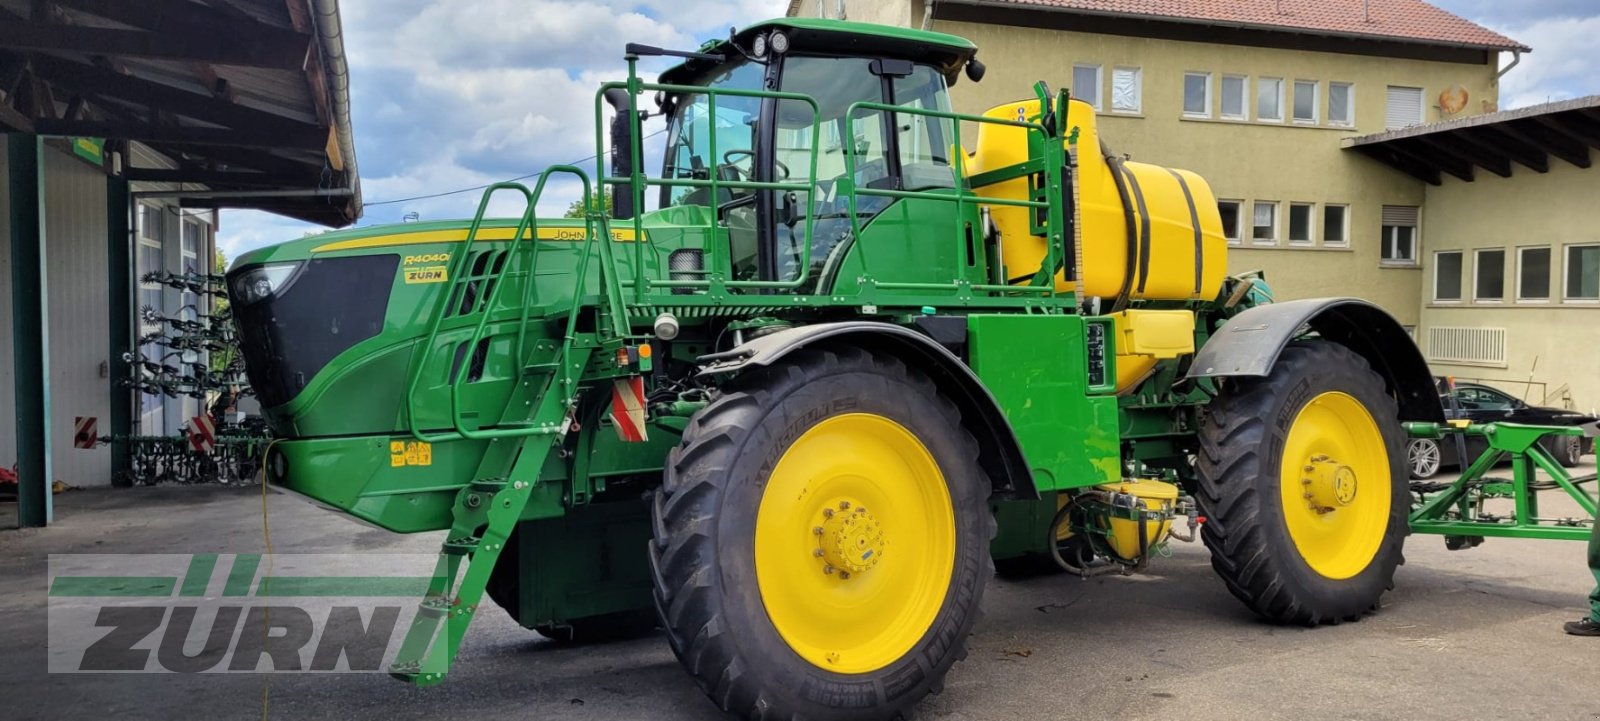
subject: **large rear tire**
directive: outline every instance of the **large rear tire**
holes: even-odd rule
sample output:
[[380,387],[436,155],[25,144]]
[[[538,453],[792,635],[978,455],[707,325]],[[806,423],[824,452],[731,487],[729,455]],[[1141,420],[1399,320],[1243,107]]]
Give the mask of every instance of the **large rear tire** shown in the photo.
[[780,364],[740,376],[689,422],[680,445],[669,456],[663,487],[656,498],[652,555],[658,611],[676,657],[717,706],[742,717],[785,721],[802,718],[847,721],[892,718],[941,687],[946,671],[963,656],[991,567],[987,548],[995,527],[986,503],[990,486],[977,462],[978,444],[961,425],[958,411],[927,378],[894,359],[847,347],[802,350]]
[[1207,517],[1202,534],[1216,570],[1234,596],[1271,621],[1312,626],[1356,619],[1376,607],[1383,593],[1392,588],[1395,568],[1402,563],[1409,505],[1406,437],[1398,421],[1398,408],[1382,380],[1361,357],[1340,345],[1324,341],[1303,341],[1286,348],[1267,378],[1230,379],[1209,407],[1200,433],[1199,498]]

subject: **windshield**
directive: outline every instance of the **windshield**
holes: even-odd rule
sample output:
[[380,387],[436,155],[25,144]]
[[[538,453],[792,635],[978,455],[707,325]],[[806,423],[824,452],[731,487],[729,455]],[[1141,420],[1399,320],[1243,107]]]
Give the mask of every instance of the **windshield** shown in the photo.
[[[663,177],[671,179],[689,179],[708,180],[713,172],[721,172],[720,179],[747,180],[752,166],[755,131],[760,112],[761,98],[717,96],[716,117],[712,118],[709,97],[703,93],[677,98],[670,114]],[[765,67],[750,61],[722,67],[691,84],[717,89],[761,90],[763,86]],[[660,206],[681,205],[711,206],[709,189],[663,186]],[[712,157],[712,138],[714,134],[716,157]]]

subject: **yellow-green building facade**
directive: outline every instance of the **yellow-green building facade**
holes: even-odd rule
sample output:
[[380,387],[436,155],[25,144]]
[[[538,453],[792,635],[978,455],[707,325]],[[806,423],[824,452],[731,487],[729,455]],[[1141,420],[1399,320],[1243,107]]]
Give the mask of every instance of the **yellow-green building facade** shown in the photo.
[[[1278,298],[1354,296],[1377,302],[1409,328],[1427,352],[1429,323],[1454,327],[1487,319],[1462,306],[1441,306],[1432,299],[1434,251],[1481,242],[1495,203],[1509,190],[1530,196],[1564,184],[1559,176],[1522,171],[1493,191],[1451,178],[1438,187],[1389,163],[1347,148],[1349,140],[1407,126],[1458,120],[1498,111],[1500,75],[1527,47],[1436,9],[1423,22],[1398,20],[1396,0],[1369,0],[1366,19],[1318,16],[1317,3],[1282,1],[1286,15],[1241,20],[1155,16],[1116,9],[1151,4],[1113,0],[799,0],[790,4],[789,14],[921,27],[972,39],[989,71],[981,84],[962,79],[951,90],[957,111],[976,113],[1028,95],[1033,81],[1042,80],[1096,106],[1101,136],[1116,154],[1198,172],[1212,184],[1230,231],[1229,271],[1264,270]],[[1507,327],[1556,327],[1575,322],[1600,327],[1600,310],[1557,302],[1530,313],[1515,304],[1495,306],[1493,321]],[[1552,392],[1566,384],[1579,408],[1600,407],[1600,361],[1592,361],[1588,374],[1541,353],[1537,374]],[[1434,361],[1438,373],[1496,380],[1526,379],[1531,363],[1518,348],[1499,361],[1466,365]],[[1588,198],[1600,198],[1599,173],[1572,168],[1586,178]],[[1331,3],[1359,14],[1363,3]],[[1543,196],[1555,202],[1576,189]],[[1517,346],[1520,330],[1507,338],[1508,347]],[[1592,199],[1582,212],[1600,212]]]

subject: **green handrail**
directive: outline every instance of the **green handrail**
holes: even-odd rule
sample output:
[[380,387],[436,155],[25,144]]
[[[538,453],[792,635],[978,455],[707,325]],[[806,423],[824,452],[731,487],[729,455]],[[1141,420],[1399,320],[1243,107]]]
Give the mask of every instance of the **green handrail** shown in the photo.
[[[576,176],[583,185],[583,201],[586,208],[592,206],[592,192],[589,179],[580,169],[569,165],[556,165],[543,170],[533,190],[519,183],[495,183],[485,189],[461,250],[452,260],[449,271],[452,281],[435,302],[427,335],[423,338],[421,355],[410,370],[407,388],[407,421],[411,435],[418,440],[431,443],[465,439],[487,439],[517,437],[554,433],[556,429],[541,427],[524,427],[483,430],[467,428],[460,412],[460,389],[471,359],[451,370],[449,400],[451,432],[429,433],[421,428],[416,414],[416,399],[423,372],[432,358],[439,330],[448,305],[463,281],[461,271],[479,234],[490,201],[495,193],[504,190],[513,190],[522,194],[526,206],[512,238],[510,252],[497,275],[466,347],[473,350],[481,342],[504,286],[503,277],[514,267],[526,244],[530,255],[520,312],[516,357],[519,367],[527,361],[526,338],[539,254],[537,205],[551,176],[564,173]],[[554,361],[561,372],[559,377],[570,398],[574,370],[567,367],[589,258],[593,246],[587,246],[581,258],[565,340]],[[591,216],[585,229],[593,240],[595,221]]]

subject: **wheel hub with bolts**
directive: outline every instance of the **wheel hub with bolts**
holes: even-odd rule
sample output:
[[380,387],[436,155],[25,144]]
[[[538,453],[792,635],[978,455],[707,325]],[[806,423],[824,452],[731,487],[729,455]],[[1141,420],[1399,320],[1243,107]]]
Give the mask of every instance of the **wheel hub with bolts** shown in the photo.
[[822,573],[830,575],[836,574],[842,580],[849,580],[851,576],[869,570],[880,562],[886,545],[883,529],[878,519],[863,506],[842,499],[825,507],[821,513],[822,523],[813,530],[818,539],[818,546],[812,553],[822,561]]
[[1311,457],[1305,466],[1301,484],[1305,487],[1304,497],[1310,509],[1319,514],[1330,513],[1355,501],[1358,490],[1358,479],[1354,469],[1325,454],[1319,454]]

